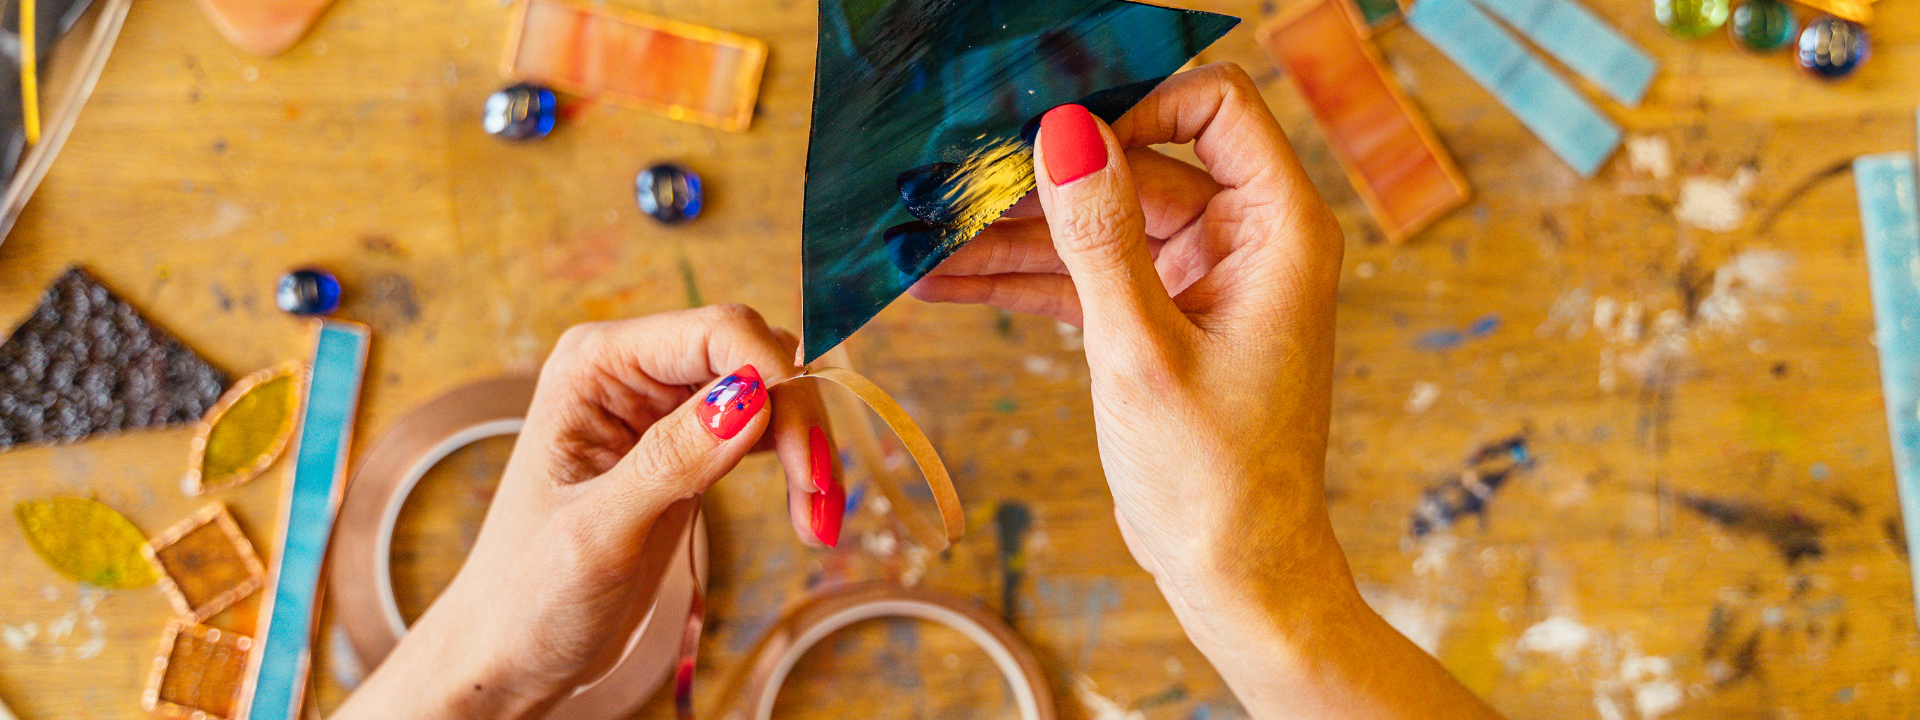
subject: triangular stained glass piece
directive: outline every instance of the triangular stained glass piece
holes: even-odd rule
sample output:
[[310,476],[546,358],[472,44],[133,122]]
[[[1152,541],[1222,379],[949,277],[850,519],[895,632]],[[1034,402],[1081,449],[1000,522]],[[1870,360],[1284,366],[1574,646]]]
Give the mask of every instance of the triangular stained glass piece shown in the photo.
[[227,377],[177,339],[154,326],[85,271],[77,267],[68,270],[48,288],[39,306],[0,347],[0,451],[19,444],[74,441],[96,433],[184,424],[197,420],[213,406],[227,384]]
[[1037,119],[1050,108],[1077,101],[1111,124],[1169,75],[1240,22],[1236,17],[1114,0],[820,0],[819,46],[804,203],[803,258],[805,360],[811,361],[840,343],[1033,188],[1031,150]]

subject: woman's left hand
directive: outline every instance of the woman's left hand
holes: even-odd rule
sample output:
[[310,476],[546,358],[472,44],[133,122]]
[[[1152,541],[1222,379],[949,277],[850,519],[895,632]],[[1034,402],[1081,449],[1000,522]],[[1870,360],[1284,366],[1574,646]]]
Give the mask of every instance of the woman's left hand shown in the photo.
[[826,414],[817,391],[806,382],[766,388],[797,373],[794,336],[769,327],[752,309],[719,306],[573,328],[563,336],[542,372],[532,405],[473,551],[457,576],[393,652],[333,717],[473,718],[538,717],[567,692],[610,668],[647,611],[666,566],[643,559],[667,556],[694,511],[697,496],[730,471],[748,452],[771,443],[787,471],[790,513],[804,541],[830,544],[838,537],[840,503],[814,500],[840,497],[836,472],[823,477],[816,469],[833,468],[830,440],[812,443],[815,432],[826,438]]

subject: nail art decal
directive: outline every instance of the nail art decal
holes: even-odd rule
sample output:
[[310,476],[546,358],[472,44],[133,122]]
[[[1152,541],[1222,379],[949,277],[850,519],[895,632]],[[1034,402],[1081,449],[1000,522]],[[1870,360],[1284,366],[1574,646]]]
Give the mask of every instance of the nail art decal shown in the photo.
[[718,383],[706,396],[697,412],[704,428],[718,439],[725,440],[734,437],[765,405],[767,396],[762,377],[751,364],[745,365]]

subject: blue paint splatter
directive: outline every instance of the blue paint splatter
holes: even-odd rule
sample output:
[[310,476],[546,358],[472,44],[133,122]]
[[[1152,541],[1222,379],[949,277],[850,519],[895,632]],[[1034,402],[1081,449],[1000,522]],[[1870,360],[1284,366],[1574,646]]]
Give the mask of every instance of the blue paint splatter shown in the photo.
[[845,504],[844,511],[847,515],[855,513],[862,503],[867,492],[868,486],[866,482],[861,482],[849,493]]
[[1457,329],[1449,328],[1431,331],[1423,334],[1414,342],[1417,348],[1429,351],[1443,351],[1452,349],[1472,340],[1487,336],[1497,331],[1502,326],[1502,319],[1496,314],[1488,314],[1476,319],[1466,329]]
[[1425,333],[1415,342],[1418,347],[1425,350],[1438,351],[1451,349],[1465,342],[1467,336],[1460,332],[1452,330],[1442,330]]
[[920,640],[918,621],[904,618],[885,619],[887,641],[877,658],[881,674],[892,686],[917,690],[922,687],[922,679],[917,657]]

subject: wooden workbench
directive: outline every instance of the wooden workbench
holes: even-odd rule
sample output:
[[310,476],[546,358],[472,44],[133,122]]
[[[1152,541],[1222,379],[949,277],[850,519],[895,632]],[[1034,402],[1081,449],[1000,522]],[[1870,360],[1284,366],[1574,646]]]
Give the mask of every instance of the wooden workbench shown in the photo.
[[[1404,26],[1382,31],[1379,46],[1473,183],[1476,200],[1403,247],[1383,243],[1294,93],[1252,41],[1252,26],[1281,10],[1264,2],[1192,2],[1250,19],[1202,57],[1251,69],[1348,230],[1328,493],[1336,526],[1369,598],[1498,708],[1516,718],[1887,718],[1920,716],[1920,648],[1889,458],[1850,161],[1862,153],[1912,149],[1920,82],[1920,4],[1880,2],[1873,58],[1854,79],[1829,86],[1800,75],[1785,56],[1746,55],[1719,34],[1689,43],[1664,35],[1643,0],[1587,2],[1662,62],[1646,104],[1633,110],[1602,102],[1651,161],[1616,155],[1592,181],[1581,181],[1465,75]],[[338,2],[310,37],[274,60],[238,55],[185,0],[137,3],[97,92],[52,172],[0,252],[0,325],[12,327],[65,265],[80,263],[234,377],[305,352],[301,327],[274,310],[271,286],[284,268],[316,262],[338,272],[351,295],[342,315],[372,324],[376,343],[357,435],[362,446],[412,406],[468,380],[534,369],[567,325],[720,301],[751,303],[778,325],[797,326],[800,200],[811,82],[815,4],[782,0],[654,0],[626,5],[765,38],[773,49],[755,127],[740,136],[591,104],[542,143],[504,144],[481,133],[480,103],[495,88],[506,10],[495,1]],[[811,552],[789,538],[776,466],[755,458],[709,496],[714,572],[703,701],[780,610],[822,584],[924,571],[921,583],[977,597],[1010,619],[1043,656],[1066,718],[1096,715],[1076,685],[1151,719],[1237,717],[1238,708],[1119,541],[1095,453],[1084,363],[1072,336],[1046,321],[903,301],[851,341],[854,360],[909,408],[937,441],[968,505],[972,535],[946,556],[905,555],[887,519],[867,510],[850,517],[841,551]],[[83,592],[39,562],[10,523],[0,536],[0,697],[23,718],[139,718],[138,695],[168,608],[158,590]],[[900,622],[854,629],[810,657],[782,698],[791,715],[814,717],[1004,716],[985,658],[942,629]],[[182,428],[0,453],[0,504],[58,494],[94,495],[154,534],[202,504],[179,493],[188,433]],[[410,617],[452,572],[482,516],[504,441],[457,454],[422,485],[396,534],[396,585]],[[1532,462],[1451,527],[1414,537],[1409,521],[1425,495],[1459,479],[1477,448],[1522,436]],[[709,209],[696,224],[668,231],[636,212],[631,177],[654,160],[680,160],[706,175]],[[1752,178],[1727,233],[1680,224],[1683,188],[1721,189],[1745,168]],[[278,472],[222,496],[263,550],[272,535]],[[319,707],[336,706],[354,672],[324,647],[316,666]],[[217,619],[230,628],[251,626],[252,604]],[[672,714],[657,696],[643,716]]]

